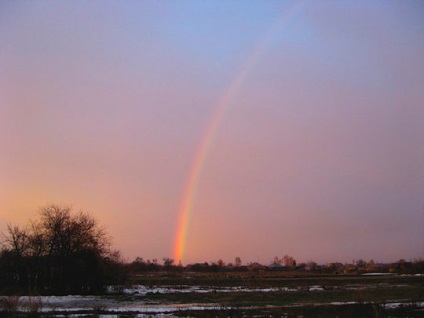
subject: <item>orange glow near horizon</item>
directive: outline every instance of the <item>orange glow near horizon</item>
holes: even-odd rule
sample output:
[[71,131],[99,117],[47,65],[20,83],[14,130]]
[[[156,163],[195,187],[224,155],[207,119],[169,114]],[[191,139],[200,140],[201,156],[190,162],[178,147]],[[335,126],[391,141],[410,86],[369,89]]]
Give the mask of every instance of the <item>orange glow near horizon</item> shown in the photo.
[[161,2],[151,1],[111,2],[101,8],[94,2],[77,0],[65,2],[1,2],[0,8],[0,92],[0,246],[8,224],[27,227],[39,217],[39,208],[52,204],[90,213],[107,233],[123,261],[172,259],[177,264],[232,262],[239,256],[244,264],[255,262],[266,264],[276,256],[291,255],[298,262],[350,262],[353,258],[390,263],[402,259],[424,258],[424,242],[422,238],[424,183],[424,96],[421,87],[424,82],[424,22],[421,2],[324,1],[205,1]]

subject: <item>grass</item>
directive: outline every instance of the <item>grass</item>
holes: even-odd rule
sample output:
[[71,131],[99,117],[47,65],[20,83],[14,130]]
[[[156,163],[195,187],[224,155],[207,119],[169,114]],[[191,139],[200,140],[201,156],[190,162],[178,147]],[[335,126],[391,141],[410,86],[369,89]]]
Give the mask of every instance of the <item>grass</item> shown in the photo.
[[309,291],[287,292],[283,291],[263,292],[224,292],[202,293],[180,293],[168,294],[150,293],[145,296],[149,301],[170,303],[214,303],[226,306],[263,306],[272,305],[276,306],[281,305],[302,304],[317,304],[337,302],[355,302],[362,303],[369,302],[406,301],[418,301],[423,299],[423,288],[419,288],[412,286],[388,288],[376,288],[360,290],[345,290]]
[[[389,302],[412,302],[424,301],[424,277],[414,276],[370,276],[348,275],[306,275],[283,272],[277,273],[207,273],[159,275],[135,276],[133,282],[152,286],[173,286],[184,285],[206,287],[216,287],[218,291],[210,293],[183,293],[167,294],[151,293],[144,296],[145,301],[186,304],[195,303],[219,304],[222,309],[186,313],[180,312],[181,316],[212,317],[244,317],[248,316],[273,317],[386,317],[390,314],[391,317],[424,317],[424,311],[417,307],[412,306],[390,310],[384,308],[379,305]],[[299,291],[245,292],[220,292],[218,287],[230,287],[239,286],[257,288],[295,288]],[[308,286],[321,286],[324,290],[316,291],[308,291]],[[329,305],[332,303],[346,303],[337,305]],[[345,304],[348,302],[355,302],[355,304]]]
[[[195,303],[213,305],[218,308],[203,310],[179,310],[173,315],[185,317],[249,317],[253,316],[264,317],[377,317],[424,317],[424,310],[413,303],[424,301],[424,276],[372,276],[338,275],[307,275],[303,273],[277,272],[244,272],[242,273],[149,273],[132,277],[132,283],[158,287],[186,285],[207,288],[217,288],[215,292],[201,293],[149,293],[143,296],[139,295],[117,295],[105,296],[117,300],[161,304],[191,304]],[[0,317],[27,317],[18,312],[13,298],[4,298],[2,304],[3,310],[0,309]],[[222,287],[237,287],[235,286],[257,288],[281,288],[281,290],[261,292],[219,291]],[[94,317],[108,313],[108,308],[94,308],[85,313]],[[382,304],[389,302],[408,302],[405,306],[394,309],[385,308]],[[55,312],[44,313],[34,310],[34,317],[55,317]],[[120,313],[118,317],[133,317],[135,313]],[[309,286],[321,286],[323,290],[308,290]],[[298,290],[296,291],[284,291],[286,287]],[[336,305],[331,303],[341,303]]]
[[354,284],[364,284],[368,285],[373,284],[410,284],[419,283],[423,284],[424,278],[415,276],[371,276],[349,275],[306,274],[301,274],[297,272],[243,272],[239,273],[157,273],[133,276],[130,283],[154,286],[169,285],[214,286],[218,287],[223,286],[240,286],[260,288],[275,287],[292,287],[317,285],[324,286],[344,286]]
[[[387,276],[319,275],[302,275],[284,272],[265,272],[261,273],[187,273],[133,276],[133,283],[151,286],[174,286],[183,285],[218,288],[216,292],[203,294],[204,293],[147,294],[147,298],[154,301],[159,301],[183,303],[203,302],[210,303],[216,303],[228,305],[284,305],[296,303],[323,303],[352,301],[359,302],[379,302],[399,300],[424,301],[424,276]],[[280,291],[264,292],[219,292],[219,287],[233,287],[238,286],[257,288],[294,288],[300,290],[295,292]],[[309,286],[321,286],[325,290],[319,291],[308,291]]]

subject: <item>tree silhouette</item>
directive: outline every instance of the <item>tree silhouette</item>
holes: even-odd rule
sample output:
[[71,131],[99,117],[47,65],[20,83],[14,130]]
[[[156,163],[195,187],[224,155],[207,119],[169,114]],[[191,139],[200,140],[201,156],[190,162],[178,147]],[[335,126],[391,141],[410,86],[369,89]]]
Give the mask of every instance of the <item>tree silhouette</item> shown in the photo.
[[[103,291],[107,283],[112,281],[109,272],[113,272],[114,277],[123,278],[116,273],[120,263],[119,253],[112,251],[110,240],[106,233],[89,214],[82,212],[72,215],[70,207],[63,207],[56,205],[51,205],[40,208],[39,213],[39,218],[35,221],[30,222],[30,226],[26,228],[9,225],[5,239],[5,248],[0,259],[12,290],[53,294],[76,293],[99,293]],[[9,282],[13,282],[12,287]]]
[[234,264],[235,264],[236,267],[240,267],[242,265],[242,261],[240,257],[236,257],[235,260]]

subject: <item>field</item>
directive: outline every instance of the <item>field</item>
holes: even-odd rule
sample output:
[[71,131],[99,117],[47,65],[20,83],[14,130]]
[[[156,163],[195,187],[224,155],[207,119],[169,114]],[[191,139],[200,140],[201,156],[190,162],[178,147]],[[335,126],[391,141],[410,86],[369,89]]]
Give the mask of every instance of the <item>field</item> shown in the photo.
[[424,276],[416,275],[330,275],[293,272],[265,272],[185,273],[148,273],[131,277],[131,284],[122,293],[103,296],[79,296],[3,297],[2,302],[3,309],[2,316],[69,317],[198,317],[375,317],[424,317]]

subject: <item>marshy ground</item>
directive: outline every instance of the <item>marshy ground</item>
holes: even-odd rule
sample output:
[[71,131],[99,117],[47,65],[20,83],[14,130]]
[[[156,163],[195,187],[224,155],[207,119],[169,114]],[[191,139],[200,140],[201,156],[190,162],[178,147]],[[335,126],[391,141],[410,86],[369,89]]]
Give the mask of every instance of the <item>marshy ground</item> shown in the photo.
[[124,289],[123,293],[103,296],[55,296],[2,298],[3,309],[2,316],[10,316],[21,317],[30,315],[40,317],[172,317],[350,317],[424,317],[424,275],[377,275],[373,276],[355,275],[334,275],[291,272],[263,272],[192,273],[188,272],[176,273],[156,272],[131,276],[131,284]]

